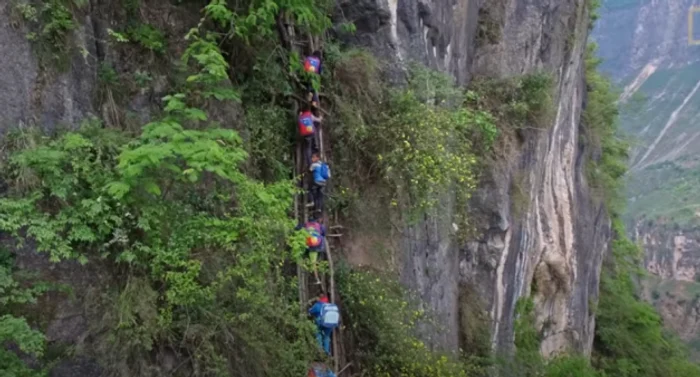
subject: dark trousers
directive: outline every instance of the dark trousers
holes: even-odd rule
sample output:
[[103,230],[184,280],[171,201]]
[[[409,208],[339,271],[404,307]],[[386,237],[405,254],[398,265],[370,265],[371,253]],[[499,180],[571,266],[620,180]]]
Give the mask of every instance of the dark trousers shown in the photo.
[[311,97],[310,100],[315,108],[319,105],[319,98],[318,94],[314,89],[311,83],[310,82],[306,84],[307,93],[307,99],[309,99],[308,97]]
[[324,193],[325,185],[319,185],[314,182],[311,187],[310,192],[311,198],[314,204],[314,208],[315,212],[321,212],[322,214],[324,202]]
[[317,151],[317,145],[315,133],[314,135],[306,136],[304,138],[304,153],[306,161],[306,168],[308,169],[311,165],[311,158],[313,151]]

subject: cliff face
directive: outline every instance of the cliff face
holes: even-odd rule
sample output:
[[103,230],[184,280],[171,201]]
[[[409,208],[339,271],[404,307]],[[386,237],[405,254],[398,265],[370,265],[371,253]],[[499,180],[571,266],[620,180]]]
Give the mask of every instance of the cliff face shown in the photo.
[[666,327],[671,329],[689,344],[696,360],[700,357],[700,231],[694,227],[682,227],[672,224],[656,223],[648,220],[638,222],[633,229],[638,242],[644,247],[645,252],[644,265],[650,276],[642,282],[644,298],[655,305],[663,320]]
[[[596,302],[601,261],[609,237],[608,220],[600,206],[593,203],[583,172],[583,155],[588,147],[578,141],[582,128],[580,118],[585,95],[583,56],[587,40],[588,15],[583,1],[499,1],[484,3],[470,1],[376,1],[344,2],[342,14],[359,27],[353,42],[369,47],[385,58],[401,63],[416,60],[450,73],[462,84],[474,76],[504,78],[544,71],[553,75],[556,89],[554,96],[555,116],[545,129],[525,132],[518,145],[513,145],[508,157],[486,174],[471,206],[479,237],[465,244],[456,244],[449,218],[457,209],[450,205],[440,218],[433,218],[404,230],[399,240],[403,280],[420,292],[424,300],[450,331],[433,338],[433,345],[456,350],[461,333],[452,329],[468,326],[460,321],[459,313],[479,299],[492,322],[491,331],[493,345],[502,351],[512,345],[515,304],[519,298],[534,295],[539,329],[543,335],[542,351],[546,356],[569,349],[590,353],[593,337],[594,317],[588,309]],[[526,201],[525,210],[512,211],[514,201]],[[465,292],[479,292],[477,298]],[[518,187],[517,199],[512,187]]]
[[[338,2],[344,19],[354,22],[358,30],[350,42],[367,47],[392,64],[392,77],[399,81],[406,63],[415,60],[452,74],[460,84],[467,84],[472,77],[505,78],[540,72],[551,74],[554,79],[554,115],[545,127],[523,130],[502,161],[496,162],[485,174],[468,210],[478,236],[465,243],[457,243],[451,215],[467,209],[449,205],[439,218],[430,218],[406,228],[394,242],[398,245],[402,280],[417,292],[447,330],[431,336],[431,343],[437,348],[457,350],[468,327],[461,313],[481,301],[480,309],[491,319],[492,346],[505,351],[513,345],[515,305],[519,298],[533,296],[536,305],[537,325],[543,335],[542,352],[549,356],[569,349],[590,353],[595,319],[590,308],[597,300],[601,262],[609,237],[609,221],[601,205],[594,201],[585,179],[584,162],[589,147],[580,141],[584,129],[580,119],[585,100],[584,55],[588,32],[588,16],[584,0],[495,0],[490,2],[471,0],[344,0]],[[5,89],[0,94],[0,131],[24,123],[35,123],[50,129],[62,123],[75,124],[92,114],[110,120],[110,108],[96,108],[92,97],[99,85],[98,73],[101,62],[115,62],[115,66],[126,65],[134,56],[117,56],[104,41],[109,26],[125,16],[112,11],[108,0],[95,0],[79,11],[81,23],[73,32],[75,48],[67,71],[50,75],[36,58],[21,26],[16,26],[9,3],[0,4],[0,50],[10,63],[0,69],[0,82]],[[48,317],[49,337],[74,344],[86,344],[92,315],[83,305],[94,285],[106,284],[97,265],[87,268],[66,263],[55,269],[42,257],[26,251],[17,263],[51,271],[56,280],[76,286],[73,298],[53,297],[56,310]],[[141,9],[151,21],[174,35],[183,35],[188,25],[196,24],[198,14],[165,2],[151,1]],[[157,85],[134,94],[129,107],[134,115],[147,119],[151,100],[163,96]],[[61,366],[67,376],[81,369],[88,376],[93,364],[75,363]],[[169,53],[177,53],[177,46],[171,46]]]

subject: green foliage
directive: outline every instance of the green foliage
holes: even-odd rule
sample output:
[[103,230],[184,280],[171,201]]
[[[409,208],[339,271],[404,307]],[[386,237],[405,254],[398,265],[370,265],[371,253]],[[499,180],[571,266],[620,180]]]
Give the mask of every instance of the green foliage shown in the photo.
[[532,128],[545,129],[552,125],[554,108],[553,103],[553,89],[554,82],[551,75],[546,73],[534,73],[509,79],[498,80],[494,79],[477,79],[471,84],[472,94],[468,100],[476,105],[476,107],[490,112],[503,123],[514,128]]
[[267,181],[272,181],[289,177],[291,172],[291,161],[284,161],[279,158],[289,152],[292,148],[294,128],[290,127],[289,114],[281,108],[272,106],[258,107],[248,106],[246,110],[246,133],[249,140],[247,144],[250,156],[251,166],[249,174]]
[[620,137],[618,129],[618,120],[617,95],[610,81],[596,70],[601,62],[594,54],[597,48],[595,44],[589,44],[585,55],[586,69],[586,78],[588,89],[588,100],[583,115],[583,121],[586,126],[586,137],[592,145],[601,148],[601,155],[599,159],[589,159],[587,169],[589,183],[611,212],[620,213],[619,203],[623,203],[622,177],[627,170],[628,143]]
[[[587,0],[586,5],[588,10],[589,16],[589,22],[588,24],[589,30],[592,30],[594,26],[596,21],[600,18],[599,9],[602,4],[601,0]],[[623,0],[626,1],[628,0]]]
[[496,365],[499,375],[518,377],[598,377],[599,373],[590,364],[588,359],[581,355],[574,355],[560,354],[549,360],[545,360],[540,353],[541,334],[535,327],[536,320],[534,310],[534,303],[532,298],[520,298],[516,304],[515,313],[515,342],[515,354],[509,358],[502,357]]
[[240,2],[235,9],[229,8],[225,0],[212,0],[205,8],[206,15],[230,32],[250,43],[255,40],[271,38],[276,34],[276,19],[280,13],[290,15],[296,26],[312,34],[320,34],[332,25],[328,13],[332,4],[330,1],[308,0],[252,0]]
[[548,362],[547,366],[543,375],[545,377],[597,377],[601,375],[590,365],[589,360],[582,356],[560,356]]
[[377,376],[405,376],[414,377],[467,376],[463,365],[446,357],[430,351],[427,347],[416,335],[416,327],[423,321],[427,320],[425,313],[417,307],[394,277],[384,276],[369,272],[353,271],[346,268],[338,271],[336,277],[345,315],[344,319],[346,330],[358,342],[355,346],[356,351],[355,360],[361,369]]
[[700,179],[700,171],[692,158],[680,158],[680,159],[652,165],[629,176],[627,196],[635,199],[629,201],[625,217],[632,219],[647,219],[657,221],[659,226],[675,224],[687,228],[697,225],[700,221],[696,213],[700,207],[697,202]]
[[516,350],[514,362],[520,375],[525,376],[532,376],[537,375],[539,371],[543,369],[545,364],[540,352],[541,337],[535,326],[534,301],[530,298],[520,298],[516,304],[515,313],[514,334],[515,338],[514,343]]
[[110,29],[108,29],[108,33],[116,43],[127,43],[132,42],[137,44],[147,50],[161,54],[165,52],[166,48],[166,39],[164,33],[151,25],[142,23],[135,23],[121,32]]
[[[42,333],[30,327],[25,318],[15,316],[11,314],[13,308],[19,305],[35,305],[37,296],[46,291],[47,286],[36,284],[28,287],[17,280],[13,268],[13,259],[11,253],[4,249],[0,249],[0,344],[14,344],[23,353],[39,358],[43,355],[45,348],[45,339]],[[28,368],[15,352],[4,347],[0,347],[0,375],[36,377],[45,375],[42,371]]]
[[[4,315],[0,317],[0,342],[4,343],[9,342],[16,344],[21,351],[34,356],[41,357],[44,349],[44,336],[39,332],[30,328],[24,318],[18,318],[8,315]],[[45,376],[45,372],[30,369],[24,363],[14,352],[3,347],[0,350],[0,374],[4,376],[33,377]]]
[[394,96],[389,103],[385,121],[378,123],[374,130],[374,148],[380,152],[377,158],[383,168],[385,176],[397,189],[396,201],[410,208],[422,211],[435,206],[440,194],[455,184],[462,195],[468,196],[476,184],[475,170],[476,158],[472,151],[470,136],[476,122],[489,122],[487,115],[466,110],[454,111],[422,103],[410,91]]
[[530,204],[530,193],[528,189],[529,185],[527,172],[519,171],[513,175],[510,187],[511,209],[515,217],[519,217],[528,211]]
[[337,83],[339,122],[338,127],[333,127],[334,136],[348,142],[335,155],[343,161],[345,153],[357,153],[368,164],[380,169],[371,173],[379,175],[393,192],[389,201],[411,217],[435,208],[442,193],[454,190],[459,201],[467,201],[476,183],[476,151],[488,149],[498,133],[493,120],[489,113],[463,106],[464,95],[448,76],[416,66],[409,72],[408,89],[397,91],[383,90],[377,87],[377,64],[371,58],[359,51],[352,52],[329,59]]
[[148,24],[139,24],[139,25],[128,29],[129,39],[137,43],[146,49],[159,53],[164,53],[166,48],[166,41],[163,32]]

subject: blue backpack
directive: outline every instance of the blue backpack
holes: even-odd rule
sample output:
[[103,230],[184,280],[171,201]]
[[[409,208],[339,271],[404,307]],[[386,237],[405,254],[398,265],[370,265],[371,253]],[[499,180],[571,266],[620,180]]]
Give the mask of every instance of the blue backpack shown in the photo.
[[324,180],[328,180],[330,177],[330,171],[329,167],[326,163],[322,163],[320,168],[320,172],[321,176]]
[[340,316],[338,306],[332,303],[328,303],[323,305],[321,309],[320,320],[320,325],[325,328],[332,329],[336,328],[339,324]]
[[318,166],[314,168],[313,173],[313,178],[315,182],[323,182],[327,181],[330,177],[330,170],[327,164],[323,162],[320,162]]

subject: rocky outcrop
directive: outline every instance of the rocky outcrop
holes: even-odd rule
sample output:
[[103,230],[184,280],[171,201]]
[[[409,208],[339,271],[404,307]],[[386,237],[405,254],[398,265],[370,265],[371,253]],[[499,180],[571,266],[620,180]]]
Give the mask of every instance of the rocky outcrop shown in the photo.
[[[583,174],[583,159],[587,146],[579,142],[581,127],[580,117],[585,97],[583,54],[587,40],[588,14],[583,0],[527,2],[500,0],[486,3],[472,0],[456,1],[375,1],[343,2],[342,14],[359,28],[353,42],[372,48],[378,55],[397,63],[416,60],[450,73],[462,84],[474,76],[504,78],[543,71],[554,76],[554,118],[540,130],[524,132],[519,144],[510,146],[508,156],[486,175],[471,205],[472,216],[481,236],[463,245],[456,242],[450,216],[457,209],[450,205],[440,216],[406,228],[401,236],[402,279],[419,293],[449,331],[431,336],[432,344],[443,349],[457,349],[460,306],[473,304],[459,301],[461,286],[478,292],[492,321],[492,342],[497,349],[506,350],[512,346],[515,303],[520,297],[534,296],[539,327],[543,335],[542,351],[547,356],[571,349],[590,353],[593,336],[594,318],[589,307],[597,301],[600,266],[609,236],[607,217],[600,205],[593,202]],[[514,183],[525,194],[526,208],[521,214],[512,212],[511,188]]]
[[649,276],[642,280],[644,299],[654,304],[662,318],[665,327],[670,329],[684,340],[690,343],[690,347],[696,360],[700,357],[700,349],[698,342],[700,335],[700,231],[692,227],[683,227],[669,223],[646,220],[640,220],[634,226],[634,233],[636,240],[645,250],[644,266]]
[[684,229],[663,224],[658,224],[652,221],[641,220],[635,226],[635,237],[645,250],[644,263],[646,270],[651,274],[663,280],[671,280],[693,282],[700,278],[700,232],[696,229]]

